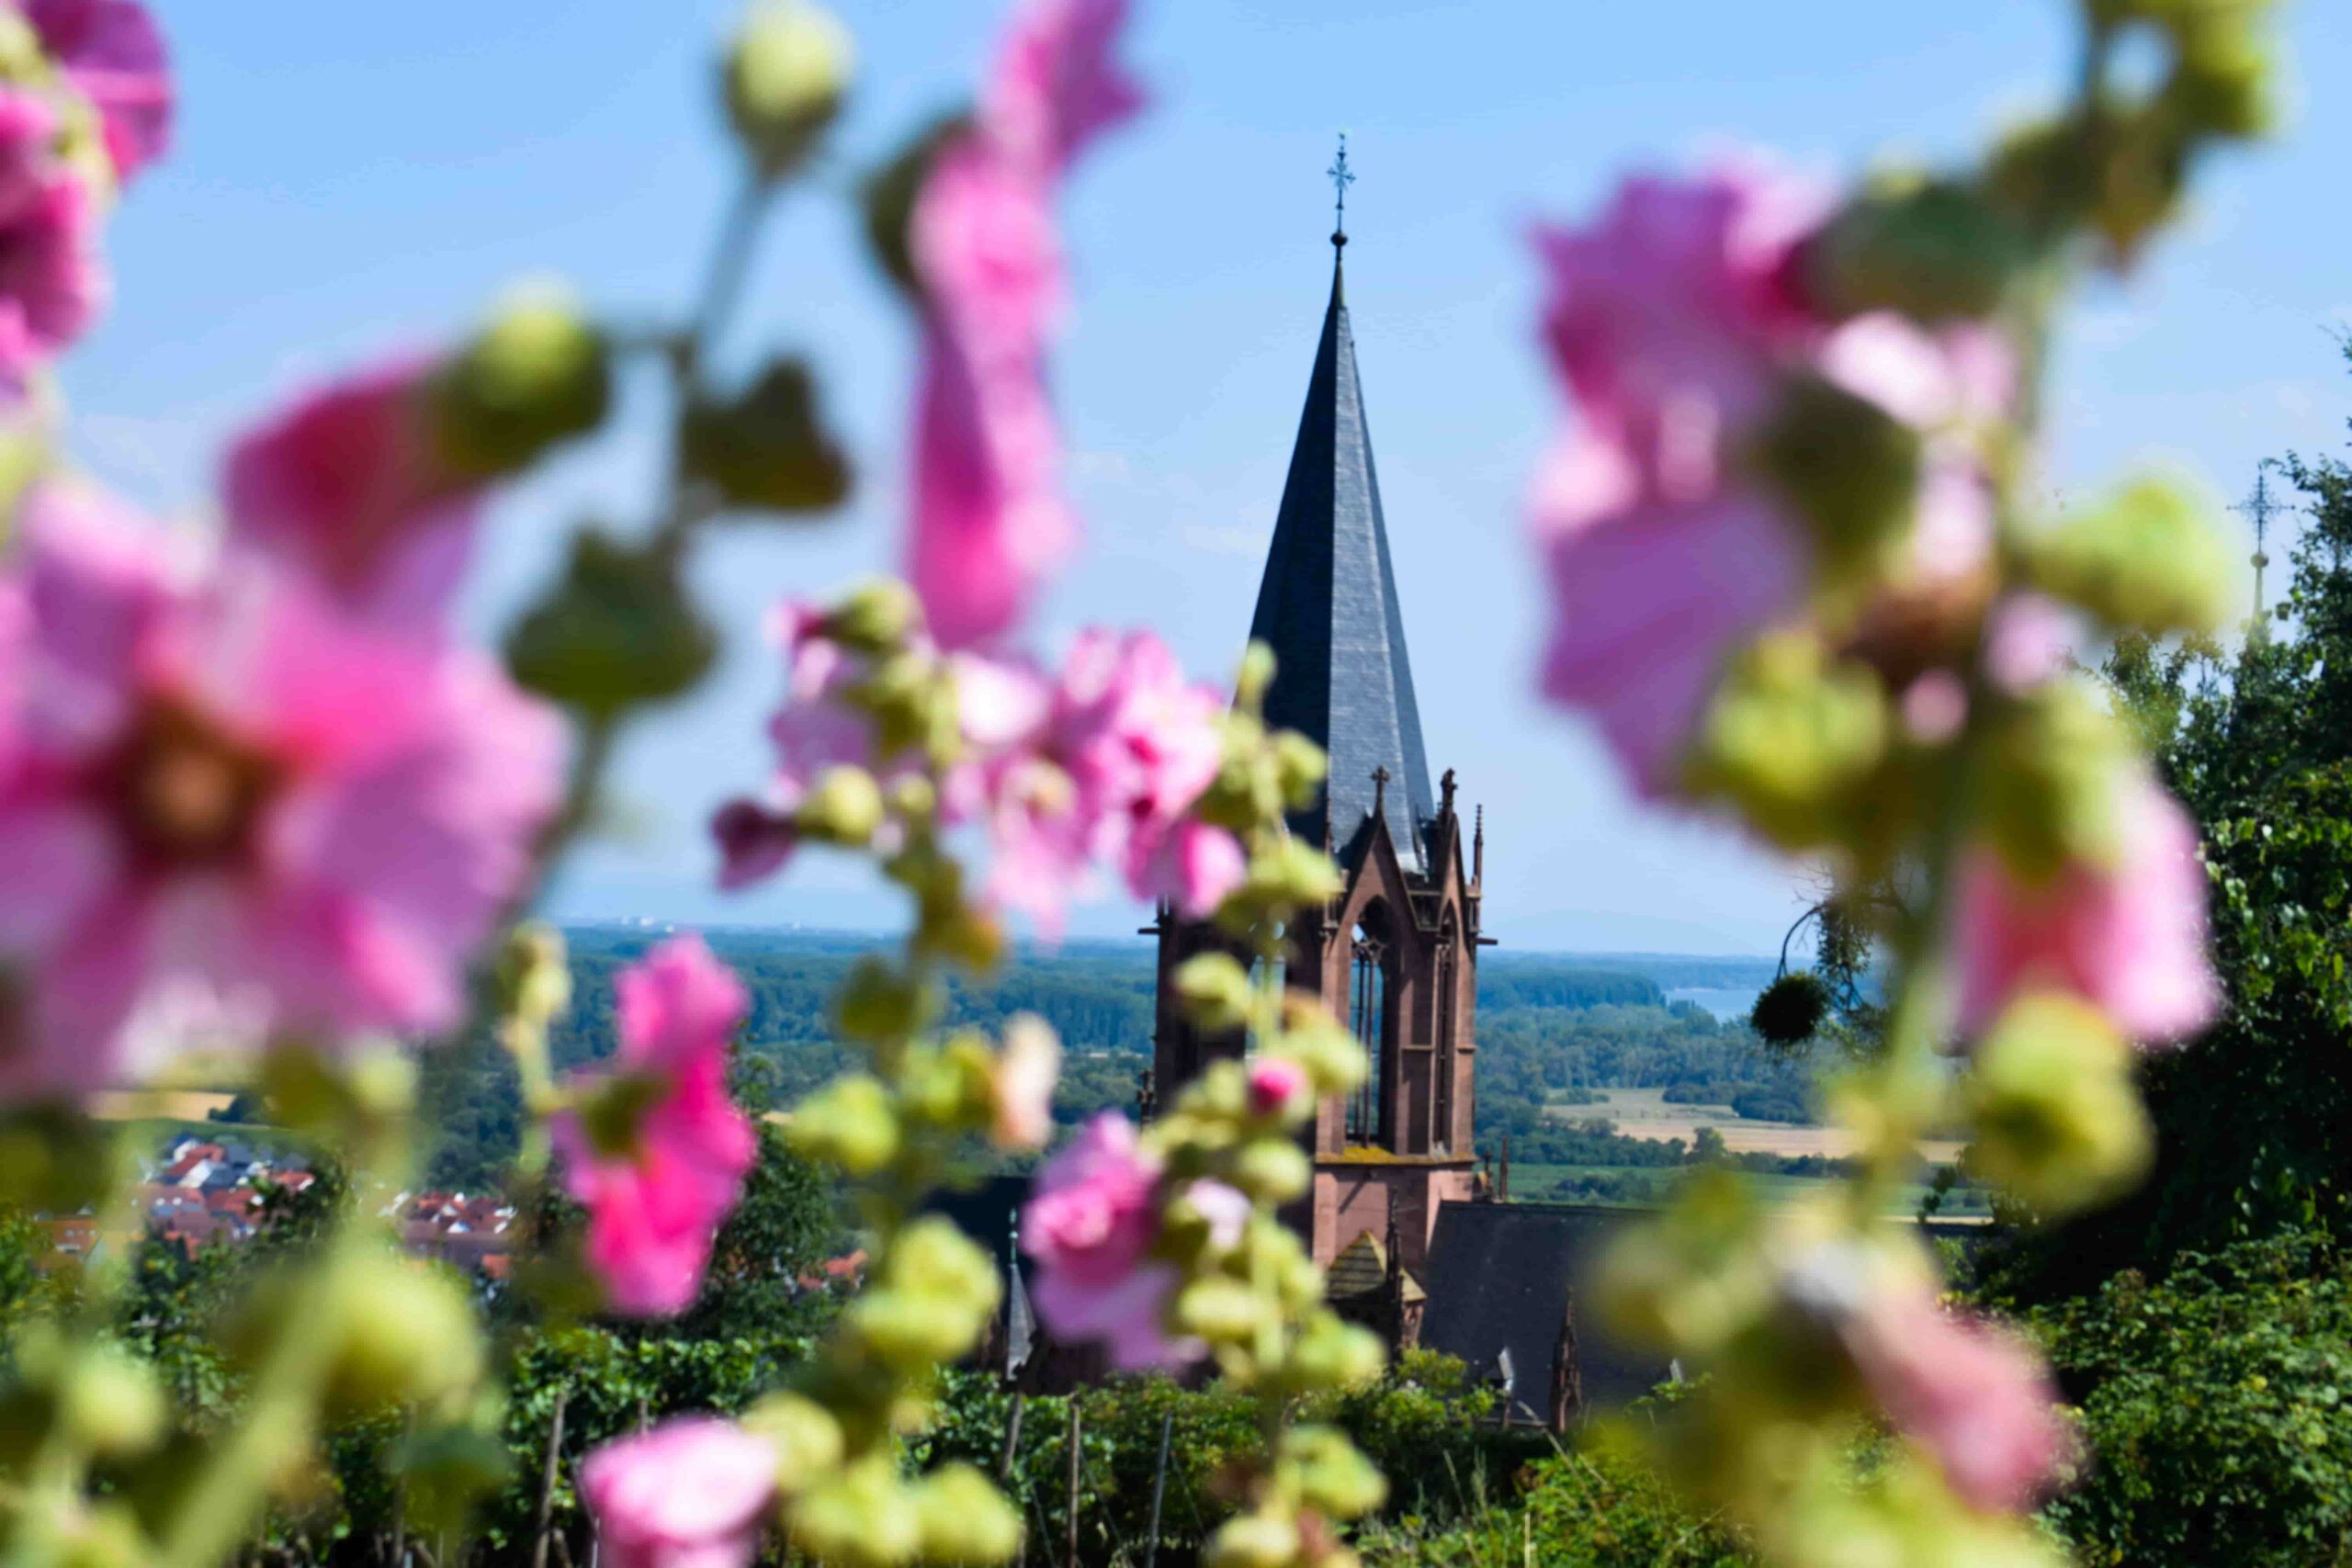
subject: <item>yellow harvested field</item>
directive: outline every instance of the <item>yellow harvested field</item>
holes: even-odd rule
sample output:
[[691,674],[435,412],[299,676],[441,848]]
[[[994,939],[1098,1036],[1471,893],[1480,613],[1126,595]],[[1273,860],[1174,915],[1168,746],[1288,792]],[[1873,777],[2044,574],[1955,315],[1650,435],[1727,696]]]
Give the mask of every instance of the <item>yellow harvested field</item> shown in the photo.
[[[1601,1089],[1604,1104],[1548,1107],[1551,1117],[1568,1122],[1598,1118],[1610,1121],[1623,1136],[1657,1141],[1693,1141],[1701,1127],[1714,1129],[1733,1153],[1758,1152],[1785,1156],[1816,1155],[1838,1158],[1854,1153],[1857,1140],[1848,1129],[1742,1119],[1727,1106],[1668,1104],[1662,1089]],[[1919,1145],[1922,1158],[1934,1165],[1956,1161],[1963,1145],[1951,1140],[1923,1140]]]
[[208,1121],[214,1111],[224,1110],[233,1102],[234,1095],[225,1092],[162,1089],[105,1090],[93,1095],[90,1109],[96,1119],[110,1121],[173,1120],[197,1122]]

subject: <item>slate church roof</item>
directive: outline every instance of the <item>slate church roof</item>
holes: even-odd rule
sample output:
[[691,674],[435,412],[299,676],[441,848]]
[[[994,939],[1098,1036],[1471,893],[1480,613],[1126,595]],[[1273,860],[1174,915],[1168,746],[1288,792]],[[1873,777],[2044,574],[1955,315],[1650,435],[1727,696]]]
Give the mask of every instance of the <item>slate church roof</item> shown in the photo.
[[1435,816],[1429,773],[1360,385],[1340,261],[1336,255],[1331,294],[1250,634],[1270,646],[1278,667],[1265,703],[1270,724],[1296,730],[1323,746],[1331,759],[1325,796],[1292,818],[1293,831],[1319,845],[1323,838],[1327,802],[1333,845],[1343,852],[1370,817],[1375,797],[1374,769],[1386,770],[1385,810],[1390,834],[1407,870],[1426,872],[1422,827]]
[[[1493,1379],[1502,1352],[1508,1349],[1515,1374],[1514,1403],[1540,1417],[1546,1409],[1548,1383],[1568,1292],[1576,1289],[1579,1303],[1593,1299],[1586,1280],[1612,1232],[1635,1216],[1628,1211],[1565,1204],[1513,1202],[1448,1202],[1439,1209],[1427,1270],[1429,1299],[1419,1343],[1464,1360],[1474,1378]],[[1590,1310],[1578,1310],[1577,1341],[1583,1394],[1588,1409],[1616,1409],[1647,1393],[1670,1375],[1666,1361],[1614,1347],[1600,1332]]]

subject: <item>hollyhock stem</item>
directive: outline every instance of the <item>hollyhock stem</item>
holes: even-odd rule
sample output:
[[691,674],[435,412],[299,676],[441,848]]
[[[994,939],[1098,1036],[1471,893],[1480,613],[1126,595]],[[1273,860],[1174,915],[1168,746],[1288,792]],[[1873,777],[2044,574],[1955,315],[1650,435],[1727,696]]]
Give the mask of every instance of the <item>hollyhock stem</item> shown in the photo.
[[703,358],[716,344],[739,304],[761,227],[775,190],[774,184],[752,174],[746,176],[729,205],[707,265],[685,347],[688,381],[698,379]]

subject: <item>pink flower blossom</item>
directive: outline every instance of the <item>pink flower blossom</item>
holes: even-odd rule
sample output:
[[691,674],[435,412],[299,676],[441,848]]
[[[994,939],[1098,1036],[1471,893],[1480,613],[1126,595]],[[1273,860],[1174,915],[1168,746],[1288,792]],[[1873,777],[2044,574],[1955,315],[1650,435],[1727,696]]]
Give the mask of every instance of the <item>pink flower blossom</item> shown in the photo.
[[355,611],[394,619],[437,619],[467,563],[479,506],[480,485],[445,464],[435,437],[424,391],[430,363],[405,356],[316,389],[247,434],[232,448],[223,488],[232,542],[278,556],[314,575],[333,595]]
[[476,654],[349,626],[297,581],[248,558],[198,564],[103,497],[52,483],[35,491],[21,512],[25,655],[0,703],[0,854],[11,869],[0,895],[0,961],[19,964],[31,983],[31,1048],[0,1062],[0,1095],[82,1090],[122,1078],[135,1046],[171,1049],[186,1022],[205,1018],[244,1035],[299,1031],[337,1039],[366,1031],[437,1032],[461,1017],[466,961],[527,874],[532,843],[556,806],[562,739],[559,722]]
[[1845,1338],[1858,1367],[1891,1425],[1932,1454],[1955,1494],[1974,1507],[1988,1511],[2022,1511],[2073,1450],[2072,1436],[2057,1412],[2057,1393],[2036,1353],[2005,1331],[1945,1311],[1929,1291],[1883,1290],[1850,1322]]
[[1063,1049],[1053,1029],[1034,1015],[1021,1014],[1010,1021],[996,1064],[991,1089],[994,1103],[991,1136],[1001,1149],[1025,1151],[1042,1149],[1052,1133],[1052,1101],[1063,1059]]
[[61,66],[68,81],[96,109],[105,144],[118,178],[127,182],[169,149],[175,95],[164,39],[146,8],[133,0],[15,0],[40,37],[43,48]]
[[926,302],[912,445],[913,523],[909,542],[909,573],[940,644],[953,649],[989,641],[1015,624],[1037,584],[1072,548],[1077,529],[1057,487],[1058,437],[1045,384],[1045,356],[1065,297],[1064,264],[1050,206],[1059,179],[1082,145],[1136,111],[1141,96],[1109,60],[1125,16],[1124,0],[1023,0],[971,131],[936,154],[913,207],[909,244]]
[[1248,1075],[1250,1106],[1254,1114],[1264,1117],[1285,1116],[1299,1108],[1309,1091],[1309,1080],[1305,1067],[1294,1058],[1276,1055],[1259,1055],[1250,1060]]
[[85,181],[53,154],[58,127],[54,109],[29,93],[0,86],[0,396],[20,398],[28,380],[84,333],[104,302],[107,288],[96,249],[98,202]]
[[1116,866],[1137,897],[1170,897],[1193,915],[1206,913],[1241,878],[1241,850],[1229,833],[1193,822],[1184,816],[1218,774],[1222,756],[1221,700],[1212,689],[1190,683],[1167,647],[1147,633],[1125,637],[1091,628],[1072,647],[1034,729],[983,764],[985,808],[993,852],[987,893],[991,901],[1030,912],[1050,930],[1057,923],[1070,887],[1096,865]]
[[596,1522],[603,1561],[612,1568],[744,1568],[754,1557],[761,1519],[775,1494],[778,1458],[772,1441],[714,1416],[692,1416],[672,1420],[590,1451],[580,1469],[581,1495]]
[[1579,429],[1559,444],[1540,476],[1532,504],[1538,544],[1546,556],[1555,621],[1542,671],[1546,696],[1589,713],[1638,789],[1653,798],[1678,793],[1682,755],[1731,654],[1800,605],[1811,584],[1813,548],[1807,525],[1742,467],[1739,452],[1797,378],[1824,377],[1920,431],[1926,449],[1909,533],[1910,571],[1923,583],[1962,580],[1990,557],[1992,502],[1965,435],[2008,397],[2008,357],[1997,336],[1972,327],[1932,335],[1888,313],[1834,323],[1815,310],[1796,284],[1804,245],[1825,209],[1811,189],[1750,166],[1685,182],[1632,179],[1590,228],[1541,230],[1535,238],[1551,285],[1542,338],[1579,415]]
[[1544,228],[1534,235],[1552,287],[1543,327],[1546,345],[1594,436],[1627,452],[1650,485],[1675,498],[1704,493],[1720,482],[1722,435],[1762,412],[1774,389],[1777,363],[1800,334],[1816,326],[1790,287],[1799,244],[1821,214],[1819,197],[1797,182],[1751,167],[1726,169],[1690,182],[1645,177],[1626,180],[1601,218],[1589,229]]
[[1197,1345],[1170,1337],[1164,1322],[1169,1296],[1178,1279],[1174,1266],[1149,1257],[1159,1229],[1158,1160],[1139,1147],[1133,1125],[1116,1112],[1104,1112],[1047,1163],[1023,1213],[1022,1245],[1039,1268],[1033,1298],[1047,1325],[1058,1337],[1105,1343],[1114,1364],[1124,1371],[1178,1365],[1200,1353]]
[[1555,623],[1544,654],[1542,685],[1547,697],[1587,711],[1640,792],[1654,799],[1679,792],[1680,758],[1730,654],[1790,608],[1803,590],[1808,562],[1785,520],[1755,496],[1732,495],[1712,502],[1658,503],[1633,506],[1590,526],[1555,531],[1546,548]]
[[1008,26],[991,77],[985,88],[980,115],[989,136],[1019,163],[1049,172],[1059,171],[1088,141],[1136,115],[1146,102],[1141,87],[1111,58],[1125,24],[1126,0],[1026,0]]
[[684,1310],[698,1292],[718,1224],[734,1206],[758,1148],[752,1124],[727,1093],[726,1070],[733,1035],[748,1011],[748,996],[737,977],[694,935],[665,942],[618,976],[618,1070],[651,1079],[660,1094],[638,1122],[633,1147],[618,1152],[598,1147],[578,1111],[565,1111],[550,1126],[564,1164],[565,1189],[589,1211],[586,1256],[616,1312],[633,1316],[666,1316]]
[[1987,1028],[2014,997],[2032,986],[2066,988],[2106,1012],[2120,1030],[2145,1042],[2164,1042],[2192,1035],[2212,1021],[2220,994],[2206,955],[2207,880],[2199,856],[2197,829],[2181,807],[2154,780],[2142,776],[2126,784],[2119,809],[2120,857],[2112,866],[2080,863],[2067,866],[2043,886],[2026,881],[1988,844],[1972,849],[1962,867],[1956,895],[1960,1029],[1971,1036]]

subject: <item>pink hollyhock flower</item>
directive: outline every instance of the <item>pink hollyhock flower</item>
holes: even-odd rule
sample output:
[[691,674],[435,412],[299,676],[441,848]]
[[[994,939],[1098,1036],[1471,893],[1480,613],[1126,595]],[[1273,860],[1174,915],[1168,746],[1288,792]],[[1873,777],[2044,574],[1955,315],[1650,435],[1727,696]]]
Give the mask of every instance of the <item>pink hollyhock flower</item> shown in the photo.
[[1795,377],[1821,376],[1873,402],[1926,436],[1922,478],[1911,526],[1911,570],[1922,582],[1957,580],[1982,567],[1993,544],[1991,498],[1964,438],[1970,423],[1997,412],[2008,393],[2008,355],[1996,334],[1969,328],[1933,336],[1886,313],[1834,324],[1814,310],[1795,286],[1802,247],[1825,210],[1810,189],[1749,167],[1688,181],[1629,180],[1595,225],[1536,234],[1550,287],[1543,339],[1580,416],[1581,431],[1560,445],[1539,479],[1532,507],[1539,545],[1546,553],[1555,618],[1542,672],[1546,695],[1590,714],[1638,789],[1653,797],[1677,793],[1681,756],[1730,655],[1798,604],[1810,584],[1812,547],[1805,525],[1741,471],[1737,451]]
[[1133,1125],[1116,1112],[1104,1112],[1087,1126],[1044,1167],[1022,1217],[1022,1245],[1039,1268],[1033,1299],[1051,1331],[1067,1339],[1102,1341],[1119,1370],[1136,1370],[1179,1365],[1200,1353],[1197,1345],[1170,1337],[1164,1321],[1170,1293],[1178,1280],[1175,1267],[1149,1257],[1159,1229],[1158,1159],[1139,1147]]
[[1242,852],[1230,833],[1190,821],[1185,815],[1215,779],[1222,761],[1221,700],[1212,689],[1190,683],[1167,647],[1147,633],[1120,637],[1091,628],[1075,642],[1034,729],[984,767],[986,811],[994,852],[987,891],[993,901],[1028,911],[1049,928],[1057,922],[1069,890],[1096,865],[1115,865],[1137,897],[1168,897],[1195,916],[1210,909],[1241,878]]
[[1063,1059],[1062,1045],[1051,1027],[1034,1015],[1021,1014],[1008,1022],[991,1085],[994,1106],[991,1136],[998,1147],[1012,1150],[1035,1150],[1044,1147],[1052,1132],[1052,1101]]
[[105,144],[118,178],[127,182],[169,149],[175,95],[164,40],[149,12],[134,0],[15,0],[40,36],[44,51],[58,62],[70,84],[96,109]]
[[1956,1495],[1985,1511],[2023,1511],[2073,1450],[2073,1437],[2057,1413],[2057,1393],[2038,1356],[2028,1346],[1992,1325],[1948,1313],[1927,1290],[1881,1292],[1849,1325],[1845,1337],[1854,1360],[1891,1425],[1933,1455]]
[[1588,526],[1555,531],[1545,548],[1555,620],[1543,663],[1542,686],[1547,697],[1587,711],[1643,795],[1658,799],[1679,792],[1680,758],[1730,654],[1792,606],[1804,590],[1808,559],[1785,519],[1758,497],[1732,493],[1712,502],[1634,504]]
[[1534,235],[1552,288],[1542,327],[1546,346],[1595,436],[1626,451],[1649,483],[1671,497],[1702,494],[1719,483],[1724,432],[1754,418],[1770,400],[1779,362],[1815,322],[1791,288],[1799,244],[1822,216],[1822,201],[1809,187],[1754,167],[1726,168],[1691,183],[1642,176],[1623,183],[1604,215],[1589,229],[1542,228]]
[[430,362],[405,356],[316,389],[244,435],[230,453],[223,485],[232,541],[291,561],[315,576],[339,600],[359,613],[400,620],[437,619],[467,563],[480,502],[481,484],[447,466],[434,434],[424,390]]
[[1135,116],[1146,102],[1141,87],[1111,58],[1126,20],[1126,0],[1028,0],[1009,24],[991,78],[985,87],[980,114],[989,134],[1018,161],[1035,168],[1058,172],[1089,140]]
[[673,1315],[689,1306],[698,1292],[718,1226],[735,1204],[758,1150],[754,1129],[727,1094],[726,1070],[733,1036],[748,1011],[748,995],[736,976],[694,935],[665,942],[618,976],[618,1071],[651,1079],[659,1094],[638,1122],[633,1147],[617,1152],[597,1146],[577,1111],[560,1114],[549,1129],[563,1157],[565,1189],[588,1210],[586,1257],[615,1311],[632,1317]]
[[598,1542],[608,1568],[745,1568],[753,1559],[762,1517],[775,1495],[778,1457],[772,1441],[714,1416],[692,1416],[666,1421],[640,1434],[605,1444],[589,1453],[580,1468],[581,1496],[596,1521]]
[[1109,59],[1125,15],[1124,0],[1024,0],[1012,23],[972,132],[939,152],[917,194],[909,241],[926,305],[912,448],[913,517],[908,570],[937,639],[951,649],[987,642],[1017,621],[1037,582],[1069,552],[1077,529],[1057,487],[1058,437],[1045,384],[1045,355],[1065,294],[1063,258],[1050,207],[1058,181],[1081,147],[1138,108],[1141,96]]
[[2196,828],[2181,807],[2152,778],[2132,780],[2118,807],[2121,825],[2120,859],[2112,867],[2084,863],[2068,866],[2041,886],[2020,878],[1992,845],[1976,845],[1963,862],[1956,892],[1960,1029],[1972,1036],[1989,1026],[2012,998],[2032,986],[2053,986],[2072,991],[2108,1014],[2120,1031],[2146,1042],[2172,1041],[2194,1034],[2213,1020],[2220,994],[2206,954],[2207,888]]
[[1269,1117],[1285,1115],[1298,1108],[1309,1091],[1309,1080],[1305,1067],[1294,1058],[1275,1055],[1259,1055],[1250,1060],[1248,1075],[1248,1088],[1250,1109],[1257,1116]]
[[434,1032],[461,1018],[467,959],[528,874],[532,844],[557,804],[561,727],[478,655],[355,629],[295,581],[248,560],[202,565],[174,558],[167,539],[99,496],[51,483],[34,491],[22,510],[24,649],[0,725],[0,853],[11,869],[0,894],[0,960],[17,964],[30,984],[31,1048],[0,1061],[0,1096],[79,1091],[121,1079],[141,1055],[173,1049],[199,1021],[250,1036],[295,1031],[336,1039],[365,1032]]
[[19,397],[28,379],[83,333],[102,306],[107,288],[96,250],[98,203],[85,182],[52,155],[57,123],[53,109],[29,94],[0,87],[0,392]]

